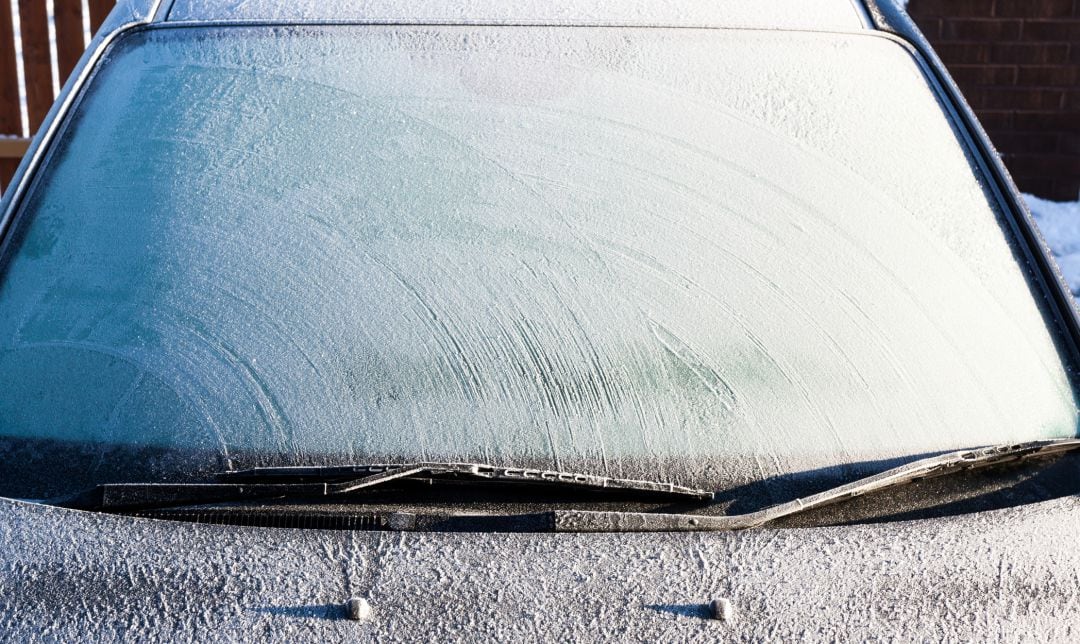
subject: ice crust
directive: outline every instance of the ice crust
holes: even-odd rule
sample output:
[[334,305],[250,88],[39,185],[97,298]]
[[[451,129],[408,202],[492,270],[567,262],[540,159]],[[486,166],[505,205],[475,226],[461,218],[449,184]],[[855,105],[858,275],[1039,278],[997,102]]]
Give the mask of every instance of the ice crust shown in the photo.
[[195,20],[273,20],[290,22],[341,20],[415,24],[449,22],[521,24],[526,23],[562,24],[606,24],[684,26],[710,26],[732,28],[855,30],[865,27],[852,0],[776,0],[766,3],[755,0],[719,0],[680,2],[648,0],[556,0],[507,2],[503,0],[417,0],[406,2],[394,0],[294,0],[285,3],[274,0],[175,0],[168,17],[172,21]]
[[[1023,507],[944,519],[857,526],[694,535],[648,534],[617,535],[453,534],[330,532],[196,525],[82,513],[0,500],[0,634],[13,641],[399,641],[886,641],[1075,642],[1080,601],[1080,554],[1074,539],[1080,500],[1070,497]],[[344,601],[353,596],[367,598],[373,610],[370,621],[345,620]],[[731,623],[708,619],[708,602],[721,597],[731,599],[735,612]]]
[[[71,144],[57,158],[0,292],[1,409],[9,433],[102,444],[135,443],[232,453],[279,452],[285,460],[470,460],[520,462],[634,478],[672,479],[715,487],[807,470],[1005,441],[1075,435],[1076,411],[1063,363],[976,175],[907,51],[890,41],[869,36],[678,30],[530,29],[370,28],[277,34],[267,30],[144,32],[121,42],[78,115]],[[695,467],[730,462],[721,476]]]

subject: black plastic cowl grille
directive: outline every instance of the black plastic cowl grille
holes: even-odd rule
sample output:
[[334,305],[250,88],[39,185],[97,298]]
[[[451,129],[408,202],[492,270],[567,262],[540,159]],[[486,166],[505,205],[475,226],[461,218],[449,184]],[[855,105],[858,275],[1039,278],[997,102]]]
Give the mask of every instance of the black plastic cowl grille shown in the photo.
[[292,529],[333,530],[385,530],[391,528],[388,519],[385,515],[369,514],[320,514],[265,512],[239,512],[235,510],[152,510],[127,513],[128,515],[143,518],[206,524],[249,526]]

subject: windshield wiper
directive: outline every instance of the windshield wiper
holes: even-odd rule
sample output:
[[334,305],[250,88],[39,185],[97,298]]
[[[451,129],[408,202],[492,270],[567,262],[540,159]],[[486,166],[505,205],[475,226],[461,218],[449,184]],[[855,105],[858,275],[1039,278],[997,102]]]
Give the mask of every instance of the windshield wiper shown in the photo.
[[429,480],[433,483],[450,480],[505,483],[600,491],[634,492],[646,496],[659,496],[684,500],[708,501],[714,497],[712,492],[662,482],[624,479],[572,472],[494,466],[476,463],[427,463],[330,466],[267,467],[217,473],[218,483],[128,483],[104,484],[55,504],[80,509],[119,510],[213,503],[276,499],[324,501],[340,500],[353,493],[403,479]]
[[[417,463],[411,464],[258,468],[217,474],[220,483],[170,484],[105,484],[57,504],[68,507],[121,512],[204,504],[283,499],[317,503],[346,500],[350,494],[396,480],[415,479],[436,484],[450,480],[486,482],[506,482],[586,490],[617,491],[704,502],[715,498],[712,492],[660,482],[620,479],[595,475],[467,463]],[[489,529],[500,521],[510,520],[515,531],[524,518],[529,518],[528,529],[559,532],[657,532],[728,531],[755,528],[789,516],[918,480],[1021,459],[1045,457],[1080,449],[1080,439],[1056,439],[963,450],[922,459],[826,491],[750,513],[727,516],[614,511],[554,510],[523,516],[469,515],[471,529]],[[383,529],[448,529],[439,524],[443,516],[422,517],[406,513],[383,513],[390,517]]]
[[318,481],[341,480],[337,483],[328,483],[334,494],[343,494],[404,478],[445,479],[468,479],[481,481],[508,482],[576,488],[653,493],[668,496],[701,500],[712,500],[713,492],[663,482],[615,478],[598,475],[550,470],[493,466],[479,463],[433,462],[422,463],[365,465],[266,467],[226,472],[218,475],[221,480],[262,482],[279,481]]
[[753,512],[737,515],[717,516],[686,514],[668,514],[633,512],[560,510],[554,512],[554,528],[556,532],[655,532],[730,531],[759,527],[775,520],[918,480],[1026,458],[1043,457],[1080,449],[1080,439],[1056,439],[1013,444],[1007,444],[953,452],[918,460],[826,491]]

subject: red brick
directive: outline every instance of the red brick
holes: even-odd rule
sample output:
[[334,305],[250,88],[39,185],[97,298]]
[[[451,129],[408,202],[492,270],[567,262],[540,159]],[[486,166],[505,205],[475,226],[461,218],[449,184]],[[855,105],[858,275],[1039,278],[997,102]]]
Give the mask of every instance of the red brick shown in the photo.
[[949,66],[949,72],[957,83],[971,86],[992,85],[1014,85],[1017,80],[1017,68],[1013,66],[973,65],[964,65],[958,64]]
[[942,22],[941,18],[922,16],[911,16],[921,32],[932,42],[936,42],[940,39],[942,30]]
[[907,9],[909,14],[914,15],[937,16],[975,15],[991,15],[995,0],[909,0]]
[[1080,133],[1060,133],[1059,135],[1058,148],[1061,153],[1073,155],[1080,155]]
[[1080,110],[1080,88],[1076,89],[1073,89],[1066,92],[1064,103],[1065,108],[1071,110]]
[[995,109],[1034,110],[1056,110],[1062,107],[1065,93],[1061,90],[1053,89],[1019,88],[1009,88],[989,87],[980,90],[974,102],[981,107]]
[[980,93],[982,86],[967,84],[958,82],[957,84],[960,91],[964,98],[973,109],[982,106]]
[[1066,63],[1069,59],[1069,45],[1061,43],[1042,44],[1026,43],[993,44],[990,61],[997,63],[1039,64],[1058,63]]
[[997,132],[992,140],[1000,152],[1011,154],[1050,154],[1058,152],[1060,135],[1053,132],[1013,132]]
[[1058,201],[1076,201],[1080,195],[1080,180],[1074,179],[1070,180],[1066,179],[1055,179],[1053,182],[1053,187],[1045,193],[1033,193],[1048,199]]
[[991,133],[991,138],[993,138],[992,133],[997,130],[1011,130],[1013,127],[1013,112],[1009,111],[977,110],[977,116],[980,122],[987,131]]
[[1022,66],[1018,68],[1015,84],[1021,86],[1070,87],[1080,85],[1080,66],[1073,65],[1069,66]]
[[1024,112],[1016,112],[1013,117],[1013,126],[1018,130],[1024,131],[1031,130],[1059,130],[1080,132],[1080,111],[1057,111],[1040,113]]
[[8,183],[11,179],[21,159],[14,159],[0,158],[0,195],[8,187]]
[[1031,20],[1023,22],[1023,40],[1028,41],[1039,41],[1080,42],[1080,20],[1074,20],[1057,19],[1055,20]]
[[1066,176],[1073,176],[1080,177],[1080,157],[1060,154],[1003,154],[1003,159],[1011,170],[1022,176],[1045,176],[1049,175],[1053,177]]
[[934,45],[934,49],[947,65],[960,64],[989,63],[991,59],[991,45],[983,43],[954,43],[942,42]]
[[1074,4],[1073,0],[996,0],[994,4],[993,15],[1004,17],[1046,18],[1065,17],[1073,15]]
[[1018,187],[1022,192],[1039,196],[1050,199],[1055,189],[1055,182],[1054,180],[1041,175],[1032,176],[1020,175],[1010,167],[1009,171]]
[[991,41],[1016,40],[1020,38],[1021,32],[1021,20],[1016,20],[947,18],[942,21],[941,38],[949,40],[972,41]]
[[1000,150],[1000,146],[997,144],[998,140],[1002,138],[1002,135],[1008,136],[1012,132],[1001,130],[993,130],[987,132],[990,139],[994,144],[996,149]]

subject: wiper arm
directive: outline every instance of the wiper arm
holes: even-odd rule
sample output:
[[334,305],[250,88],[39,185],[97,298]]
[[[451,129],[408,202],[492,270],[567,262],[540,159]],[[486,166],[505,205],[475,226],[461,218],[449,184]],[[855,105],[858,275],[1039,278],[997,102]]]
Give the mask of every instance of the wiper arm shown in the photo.
[[[366,465],[323,467],[291,467],[259,468],[218,474],[221,483],[177,484],[105,484],[58,504],[69,507],[115,511],[238,501],[278,499],[321,501],[341,500],[351,493],[392,481],[409,478],[436,481],[451,479],[548,485],[582,489],[628,491],[704,501],[714,498],[711,492],[660,482],[619,479],[594,475],[520,468],[510,468],[470,463],[416,463],[399,465]],[[779,519],[913,481],[1021,459],[1043,457],[1080,449],[1080,439],[1057,439],[964,450],[921,459],[848,484],[751,513],[724,516],[607,511],[553,510],[534,515],[543,518],[544,530],[559,532],[650,532],[731,531],[758,527]]]
[[219,478],[225,481],[247,481],[267,483],[271,481],[338,482],[327,484],[331,494],[343,494],[405,478],[465,479],[520,483],[576,488],[643,492],[701,500],[712,500],[713,492],[662,482],[613,478],[598,475],[550,470],[491,466],[485,463],[423,462],[408,464],[383,464],[371,465],[268,467],[220,473]]
[[714,498],[711,492],[662,482],[622,479],[589,474],[521,468],[500,467],[474,463],[414,463],[335,466],[267,467],[217,473],[218,483],[132,483],[104,484],[56,504],[67,507],[101,510],[121,510],[223,502],[277,499],[324,501],[339,500],[353,493],[401,479],[458,480],[488,482],[504,482],[585,490],[635,492],[647,495],[706,501]]
[[1053,455],[1080,449],[1080,439],[1056,439],[994,446],[953,452],[918,460],[829,490],[757,511],[739,515],[717,516],[685,514],[659,514],[635,512],[559,510],[554,511],[555,532],[589,532],[730,531],[759,527],[775,520],[924,478],[934,477],[1015,460]]

